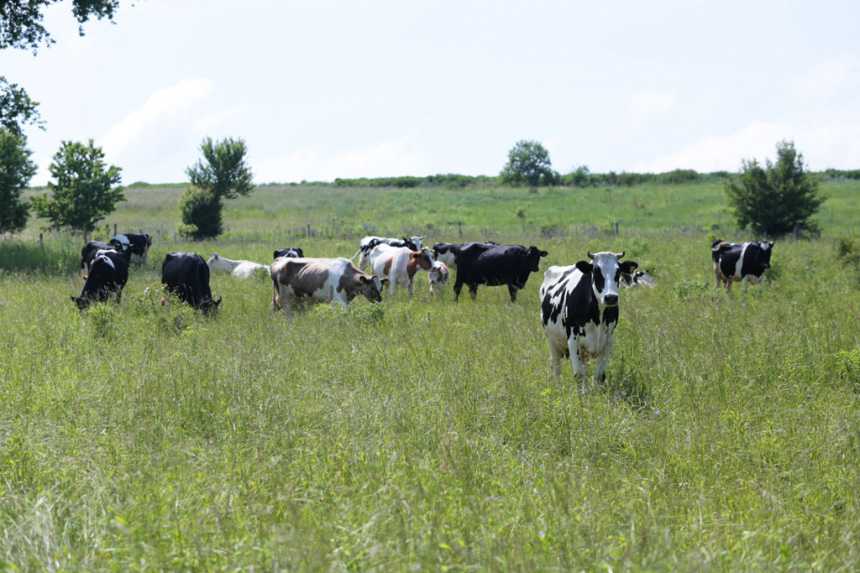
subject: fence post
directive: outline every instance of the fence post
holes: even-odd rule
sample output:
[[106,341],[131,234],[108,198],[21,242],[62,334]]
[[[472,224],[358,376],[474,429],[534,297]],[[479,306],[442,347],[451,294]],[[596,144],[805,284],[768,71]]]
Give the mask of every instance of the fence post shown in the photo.
[[617,220],[615,223],[615,235],[618,236],[619,234],[619,223]]
[[39,235],[40,247],[44,250],[43,238],[43,234],[41,232]]
[[117,234],[117,225],[118,224],[114,223],[114,236],[118,235]]
[[458,221],[457,223],[458,227],[458,230],[459,238],[462,239],[462,226],[461,228],[462,222]]

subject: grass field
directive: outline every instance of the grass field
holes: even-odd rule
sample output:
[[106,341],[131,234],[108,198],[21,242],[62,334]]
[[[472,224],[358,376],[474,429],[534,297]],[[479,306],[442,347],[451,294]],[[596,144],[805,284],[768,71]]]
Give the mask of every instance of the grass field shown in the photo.
[[[229,203],[224,219],[231,230],[217,243],[173,243],[179,187],[135,189],[107,223],[161,234],[146,269],[134,269],[120,306],[100,305],[81,315],[67,296],[79,291],[79,239],[48,235],[40,248],[36,220],[20,241],[0,241],[0,550],[0,564],[11,570],[492,570],[683,570],[856,570],[860,564],[860,285],[857,270],[836,257],[836,241],[860,221],[858,186],[828,186],[819,241],[777,241],[766,285],[727,293],[714,290],[709,250],[715,224],[724,238],[737,238],[716,186],[704,185],[605,191],[483,189],[458,191],[261,187],[250,197]],[[422,232],[429,242],[458,240],[457,220],[466,240],[486,238],[540,246],[551,253],[541,265],[572,264],[591,250],[622,250],[652,273],[658,288],[624,290],[607,386],[579,397],[568,361],[557,388],[550,373],[547,346],[538,317],[538,273],[512,305],[504,288],[479,287],[477,300],[430,297],[423,274],[411,300],[401,291],[377,308],[360,299],[348,310],[322,305],[294,317],[292,325],[270,310],[271,281],[214,275],[211,288],[224,299],[218,317],[207,319],[178,304],[159,305],[159,268],[166,251],[184,250],[267,262],[274,248],[293,244],[313,256],[352,256],[366,227],[384,235]]]

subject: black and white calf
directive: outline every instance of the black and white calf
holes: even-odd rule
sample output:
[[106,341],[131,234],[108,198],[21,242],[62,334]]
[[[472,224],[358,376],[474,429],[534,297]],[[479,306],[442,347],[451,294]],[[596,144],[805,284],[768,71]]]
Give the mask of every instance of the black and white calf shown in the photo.
[[203,257],[195,253],[172,252],[167,254],[162,266],[162,283],[181,300],[207,313],[217,309],[221,302],[221,296],[217,301],[213,300],[209,282],[210,278],[210,270]]
[[360,241],[359,250],[349,259],[352,260],[359,256],[357,264],[358,269],[363,270],[370,264],[370,253],[378,244],[385,244],[394,247],[406,247],[413,251],[418,251],[422,249],[422,242],[423,236],[404,237],[401,239],[372,236],[365,236]]
[[468,249],[471,245],[496,246],[495,242],[488,241],[484,243],[474,242],[469,242],[457,244],[438,242],[433,245],[433,254],[434,260],[442,262],[451,269],[456,269],[456,255],[462,250]]
[[279,249],[275,250],[273,254],[273,260],[280,257],[297,258],[304,258],[305,256],[302,249],[297,247],[286,247]]
[[544,327],[549,346],[552,372],[557,382],[559,377],[561,357],[571,357],[575,378],[584,379],[586,375],[585,359],[590,356],[597,358],[594,380],[599,383],[605,379],[605,374],[613,343],[615,329],[619,316],[619,300],[618,287],[621,274],[631,274],[638,265],[635,261],[619,261],[624,255],[623,251],[617,254],[612,252],[588,253],[589,261],[579,261],[575,265],[550,267],[544,274],[544,280],[540,288],[541,308],[541,321]]
[[640,271],[636,270],[631,274],[622,273],[621,277],[619,280],[620,284],[626,288],[630,288],[643,286],[648,287],[654,287],[655,283],[647,271]]
[[712,245],[712,256],[717,289],[723,285],[730,291],[732,282],[743,282],[743,289],[747,290],[749,282],[760,285],[764,271],[770,267],[771,254],[774,242],[747,242],[740,244],[717,240]]
[[107,243],[100,241],[91,241],[82,248],[80,268],[82,269],[84,274],[88,274],[90,266],[99,252],[109,250],[127,254],[127,261],[130,261],[130,253],[123,244],[113,242]]
[[79,297],[69,296],[76,304],[81,311],[94,302],[106,302],[111,293],[116,293],[117,304],[121,299],[121,292],[128,279],[128,255],[111,249],[99,250],[88,265],[88,275]]
[[152,244],[152,237],[148,234],[133,234],[127,233],[114,236],[110,242],[118,245],[122,245],[122,250],[128,250],[131,254],[131,261],[145,267],[149,248]]

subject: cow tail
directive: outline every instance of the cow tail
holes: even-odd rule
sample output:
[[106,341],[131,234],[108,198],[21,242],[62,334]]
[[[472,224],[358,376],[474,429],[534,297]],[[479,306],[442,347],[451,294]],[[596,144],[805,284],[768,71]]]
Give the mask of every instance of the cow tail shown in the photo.
[[347,260],[353,261],[361,252],[361,248],[359,248],[359,250],[351,257]]

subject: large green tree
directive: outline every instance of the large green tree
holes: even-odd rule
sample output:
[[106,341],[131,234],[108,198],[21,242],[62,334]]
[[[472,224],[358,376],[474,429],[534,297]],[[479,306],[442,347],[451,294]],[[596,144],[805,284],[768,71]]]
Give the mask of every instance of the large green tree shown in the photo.
[[199,147],[204,157],[186,171],[192,186],[185,190],[180,201],[180,207],[182,222],[180,229],[186,235],[196,239],[203,239],[217,236],[221,231],[223,200],[235,198],[241,195],[248,195],[254,188],[252,181],[253,175],[245,160],[247,149],[245,142],[241,139],[228,138],[218,142],[207,136]]
[[29,159],[32,153],[26,146],[26,139],[23,135],[15,133],[8,129],[0,126],[0,233],[13,232],[18,232],[24,229],[29,214],[28,203],[21,200],[21,194],[37,171],[36,164]]
[[777,159],[775,164],[768,159],[764,168],[755,159],[742,161],[742,169],[736,178],[730,178],[724,184],[729,204],[741,228],[749,228],[755,235],[773,237],[790,234],[797,224],[808,230],[815,230],[818,226],[811,219],[826,198],[819,193],[817,180],[805,169],[802,155],[797,152],[793,142],[782,141],[777,144]]
[[[35,55],[41,45],[50,46],[55,42],[43,24],[45,8],[62,0],[0,0],[0,48],[29,49]],[[31,100],[25,90],[7,82],[6,78],[0,76],[0,124],[17,133],[21,133],[24,124],[30,123],[41,127],[43,123],[37,111],[38,102]],[[106,18],[112,20],[119,5],[119,0],[71,0],[72,11],[79,24],[79,34],[84,36],[83,25],[91,18],[101,19]]]
[[499,175],[502,183],[514,185],[528,184],[533,187],[541,185],[551,185],[557,182],[560,175],[552,169],[548,151],[538,141],[521,140],[509,151],[507,163]]
[[88,146],[78,142],[63,141],[60,149],[55,155],[49,169],[51,175],[57,181],[47,183],[52,196],[47,193],[32,198],[32,205],[38,216],[49,219],[51,228],[64,229],[81,232],[86,242],[88,234],[94,230],[97,223],[114,210],[117,202],[125,200],[121,186],[121,168],[105,164],[103,151],[89,140]]

